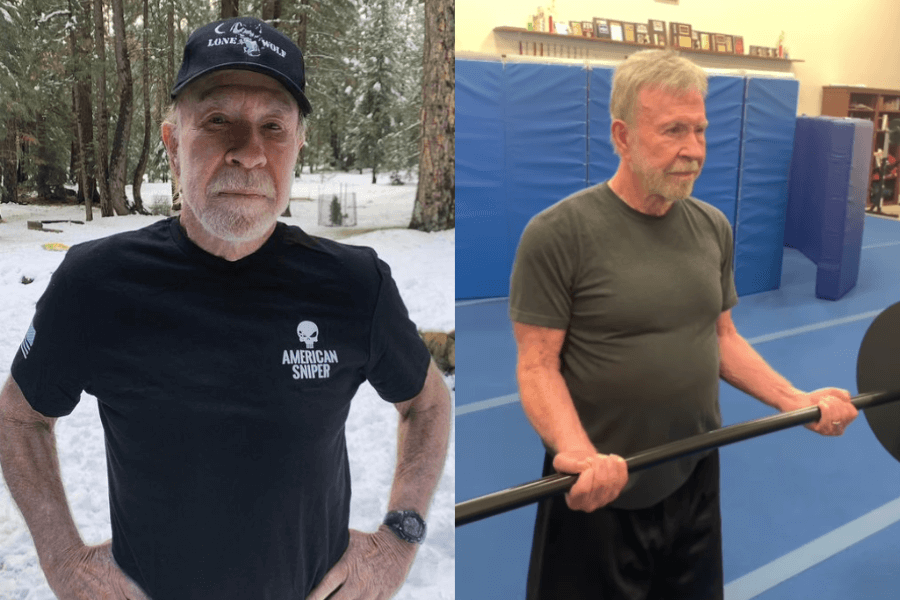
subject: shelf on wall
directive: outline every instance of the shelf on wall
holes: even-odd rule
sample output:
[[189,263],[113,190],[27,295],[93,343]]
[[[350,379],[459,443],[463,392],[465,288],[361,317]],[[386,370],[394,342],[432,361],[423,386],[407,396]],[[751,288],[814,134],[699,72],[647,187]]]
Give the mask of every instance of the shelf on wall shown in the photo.
[[[872,145],[873,154],[883,148],[886,131],[881,128],[882,117],[886,116],[890,119],[893,115],[900,115],[900,111],[892,109],[884,109],[886,99],[891,103],[900,97],[900,90],[895,90],[854,85],[833,85],[823,86],[822,105],[821,112],[822,116],[860,118],[872,121],[874,127]],[[871,206],[871,186],[875,179],[876,166],[874,160],[870,164],[869,186],[867,196],[867,212],[878,214],[884,214],[877,205]],[[897,205],[900,200],[900,185],[894,184],[890,196],[882,200],[884,205]],[[900,162],[900,145],[888,144],[888,153]],[[884,182],[897,182],[897,176],[889,174],[884,178]]]
[[[590,44],[597,44],[608,49],[626,48],[634,50],[660,48],[662,47],[623,41],[615,41],[607,39],[568,35],[545,32],[537,32],[523,28],[502,26],[493,28],[494,33],[523,35],[530,38],[553,40],[559,43],[570,41],[586,42]],[[740,61],[749,61],[758,65],[765,63],[789,64],[799,62],[806,62],[803,60],[756,56],[745,54],[722,53],[709,50],[702,50],[668,46],[666,47],[678,52],[690,54],[704,55],[710,57],[733,59]]]

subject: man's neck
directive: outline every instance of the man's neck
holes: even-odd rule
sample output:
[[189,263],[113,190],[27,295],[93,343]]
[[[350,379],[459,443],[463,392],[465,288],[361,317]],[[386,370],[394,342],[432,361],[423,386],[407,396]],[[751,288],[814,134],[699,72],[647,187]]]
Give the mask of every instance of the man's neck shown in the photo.
[[205,229],[190,209],[187,204],[183,204],[183,209],[179,219],[180,225],[188,238],[199,247],[208,253],[231,262],[235,262],[252,254],[262,247],[274,231],[275,225],[262,237],[251,240],[239,242],[227,241],[212,235]]
[[634,173],[620,164],[619,168],[614,176],[608,182],[610,189],[624,202],[638,212],[652,216],[660,217],[666,215],[675,203],[655,194],[649,194],[643,187]]

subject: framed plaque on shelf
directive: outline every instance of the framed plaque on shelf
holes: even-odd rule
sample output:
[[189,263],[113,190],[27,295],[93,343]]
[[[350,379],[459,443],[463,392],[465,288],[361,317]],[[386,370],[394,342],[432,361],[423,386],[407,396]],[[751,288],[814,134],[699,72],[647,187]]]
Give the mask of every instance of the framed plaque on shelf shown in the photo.
[[692,43],[692,49],[701,49],[700,43],[700,36],[698,31],[694,30],[691,35]]
[[594,26],[593,22],[589,21],[582,21],[581,24],[582,35],[585,37],[595,37]]
[[609,23],[610,39],[614,41],[624,41],[624,32],[623,23],[619,21],[610,20]]
[[632,43],[636,43],[636,37],[635,24],[626,22],[622,24],[623,28],[624,36],[624,41]]
[[743,37],[741,36],[734,36],[734,54],[744,55],[744,50]]
[[658,20],[649,20],[650,29],[651,43],[656,46],[661,46],[663,47],[667,45],[667,40],[665,22]]
[[636,40],[638,44],[648,45],[652,44],[650,36],[649,29],[647,24],[639,23],[635,23],[636,31]]
[[711,50],[710,38],[710,34],[706,32],[700,32],[700,49],[703,50],[707,50],[707,51]]
[[717,52],[726,52],[727,48],[724,34],[713,34],[714,40],[714,45],[713,49]]
[[570,21],[569,23],[570,27],[570,31],[571,35],[576,36],[583,36],[581,22],[575,21]]
[[691,25],[680,23],[671,23],[671,38],[670,36],[671,46],[690,49],[692,47],[692,41],[691,34],[692,30]]
[[724,35],[726,48],[725,52],[731,54],[734,52],[733,47],[733,36],[726,34]]
[[609,20],[605,19],[594,18],[593,22],[594,24],[594,37],[601,39],[611,39],[611,35],[610,24]]

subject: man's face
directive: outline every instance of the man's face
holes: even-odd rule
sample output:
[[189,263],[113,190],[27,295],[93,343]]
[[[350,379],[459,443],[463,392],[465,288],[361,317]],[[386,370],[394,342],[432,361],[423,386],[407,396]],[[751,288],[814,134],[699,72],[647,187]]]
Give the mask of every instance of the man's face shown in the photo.
[[288,204],[294,169],[301,144],[297,134],[299,122],[297,103],[279,82],[262,74],[240,70],[217,71],[190,85],[179,105],[177,130],[174,136],[174,147],[167,141],[173,166],[180,179],[186,220],[195,220],[202,226],[203,234],[228,243],[241,243],[267,236]]
[[647,195],[658,195],[671,202],[688,197],[705,161],[705,131],[708,125],[703,98],[698,91],[677,95],[658,89],[642,89],[638,96],[636,126],[629,129],[631,167]]

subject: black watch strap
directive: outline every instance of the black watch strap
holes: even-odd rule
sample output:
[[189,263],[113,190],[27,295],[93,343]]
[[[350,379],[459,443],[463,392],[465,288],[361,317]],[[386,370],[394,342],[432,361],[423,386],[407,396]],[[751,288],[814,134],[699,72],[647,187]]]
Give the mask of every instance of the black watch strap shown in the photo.
[[402,540],[412,543],[421,543],[424,539],[426,532],[426,525],[424,520],[417,512],[410,510],[405,510],[401,511],[392,511],[388,512],[383,522],[387,526]]

